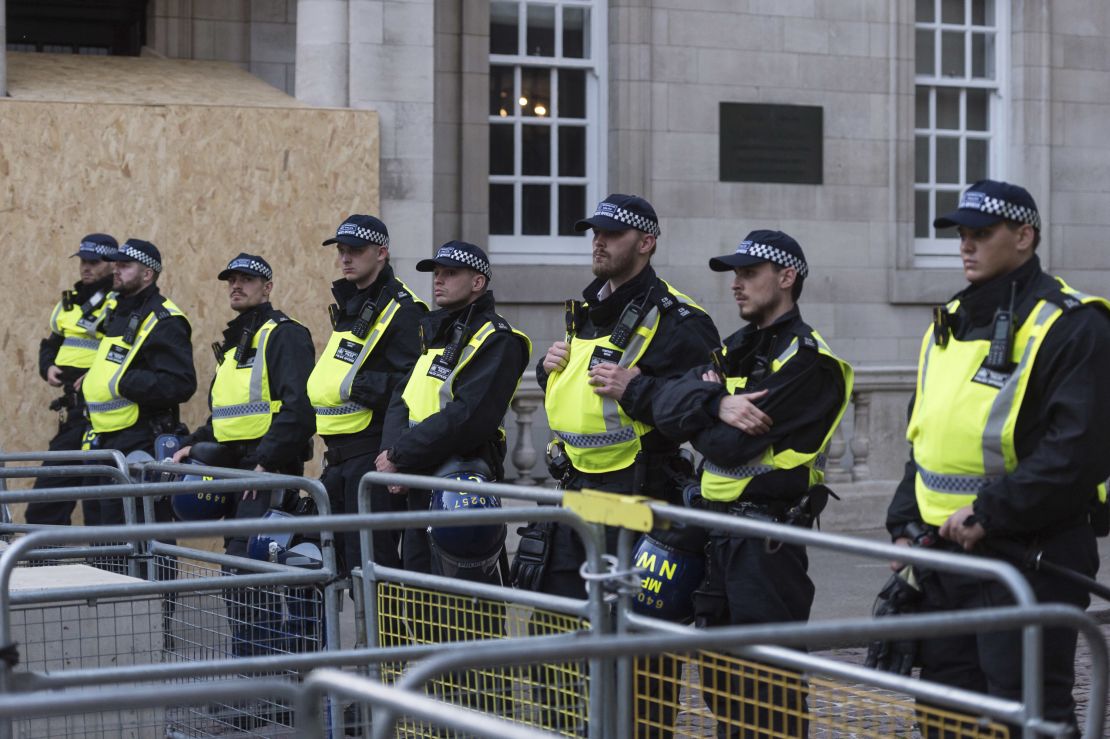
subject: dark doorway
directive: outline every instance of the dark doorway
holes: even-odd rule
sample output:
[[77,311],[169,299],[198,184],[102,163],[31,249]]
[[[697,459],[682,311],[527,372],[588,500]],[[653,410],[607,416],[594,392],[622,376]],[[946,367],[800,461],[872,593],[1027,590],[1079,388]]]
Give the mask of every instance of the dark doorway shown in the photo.
[[148,0],[7,0],[7,48],[18,51],[138,56],[146,39],[146,8]]

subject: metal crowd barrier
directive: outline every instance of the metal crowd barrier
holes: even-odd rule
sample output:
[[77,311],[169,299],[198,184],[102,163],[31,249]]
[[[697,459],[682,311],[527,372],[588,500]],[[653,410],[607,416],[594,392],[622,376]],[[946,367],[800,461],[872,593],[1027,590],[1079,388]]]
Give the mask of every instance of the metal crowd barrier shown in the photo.
[[[897,559],[917,565],[1001,582],[1013,595],[1016,606],[977,619],[962,611],[956,620],[949,614],[804,625],[800,633],[823,639],[865,643],[884,634],[922,636],[990,630],[992,618],[1023,631],[1023,695],[1021,703],[1001,701],[986,695],[963,694],[950,688],[855,667],[777,647],[753,645],[783,643],[771,636],[801,627],[793,623],[768,626],[752,641],[737,632],[736,650],[704,658],[718,661],[713,670],[745,673],[748,679],[776,682],[782,688],[809,691],[799,673],[824,673],[891,690],[967,713],[963,717],[919,704],[912,709],[910,724],[938,725],[955,736],[1004,736],[1004,726],[983,727],[980,717],[1022,725],[1025,737],[1065,733],[1067,728],[1043,719],[1041,634],[1044,626],[1064,621],[1081,631],[1091,644],[1095,661],[1084,735],[1101,736],[1107,682],[1106,643],[1092,620],[1077,610],[1060,606],[1038,607],[1029,585],[1016,568],[1003,561],[901,547],[734,516],[678,508],[648,501],[649,520],[691,524],[753,537],[887,560]],[[477,618],[496,609],[524,606],[581,615],[587,603],[541,596],[539,603],[517,591],[402,572],[367,562],[371,542],[363,538],[368,641],[388,633],[389,614],[381,615],[392,589],[429,588],[420,595],[426,599],[461,596],[463,600],[437,600],[434,605],[466,610]],[[642,709],[634,711],[631,699],[634,679],[644,676],[645,665],[637,663],[638,675],[633,675],[633,652],[621,653],[617,659],[615,691],[609,677],[608,664],[594,648],[607,636],[608,615],[597,611],[601,588],[592,588],[589,606],[589,648],[578,656],[590,656],[590,670],[582,675],[593,711],[586,722],[578,713],[576,725],[539,725],[574,736],[584,730],[591,736],[632,736],[634,724],[643,729]],[[465,668],[468,659],[488,650],[498,658],[474,663],[469,687],[475,692],[499,679],[515,684],[529,681],[526,675],[505,670],[507,652],[481,641],[468,651],[450,653],[451,666],[456,672]],[[667,639],[674,626],[632,613],[629,590],[617,588],[613,616],[618,637],[637,629],[656,632],[643,638],[644,654],[661,652],[647,647],[655,640]],[[554,504],[562,494],[511,485],[452,480],[451,489]],[[430,488],[444,484],[439,478],[370,472],[364,477],[359,502],[366,509],[370,484]],[[501,636],[502,645],[535,656],[537,644],[510,632],[507,619],[505,632],[491,635],[485,627],[470,634],[448,634],[455,639],[478,639]],[[619,580],[635,573],[630,560],[635,534],[627,529],[621,532],[616,566],[610,578]],[[682,653],[701,650],[694,636],[711,630],[689,630],[672,642]],[[457,511],[455,521],[478,525],[496,520],[485,511]],[[514,509],[522,520],[555,520],[556,509]],[[431,692],[448,697],[443,685],[457,685],[459,679],[445,673]],[[562,661],[575,652],[557,645],[546,652]],[[514,705],[493,707],[518,721],[521,715]],[[590,549],[597,550],[598,525],[586,524],[595,537]],[[646,675],[657,682],[676,679],[671,674]],[[401,680],[410,685],[411,664]],[[783,711],[782,706],[764,705],[756,708]],[[599,571],[591,553],[590,571]],[[693,639],[682,650],[682,639]],[[768,665],[784,668],[774,672]],[[608,692],[597,685],[605,682]]]
[[[1042,719],[1039,675],[1041,628],[1062,625],[1082,632],[1092,648],[1092,682],[1084,735],[1100,737],[1107,690],[1107,647],[1095,623],[1076,608],[1035,605],[1025,579],[1008,563],[892,546],[735,517],[643,503],[652,520],[690,523],[758,537],[998,579],[1013,592],[1016,606],[989,610],[885,619],[693,629],[632,614],[627,587],[611,593],[591,587],[588,601],[580,601],[386,568],[365,561],[359,582],[366,619],[368,649],[339,650],[335,601],[339,598],[330,533],[322,533],[325,567],[311,571],[152,542],[159,539],[293,532],[360,531],[365,554],[372,551],[372,531],[465,523],[476,525],[541,520],[558,521],[577,530],[587,549],[588,572],[605,574],[601,553],[603,527],[559,506],[559,492],[509,485],[452,481],[453,489],[540,502],[542,507],[303,517],[262,522],[257,519],[115,527],[51,527],[27,533],[0,555],[0,646],[11,644],[13,607],[62,600],[102,603],[112,599],[163,604],[167,598],[241,588],[322,589],[333,597],[324,601],[324,652],[229,656],[212,648],[214,629],[203,630],[201,654],[191,661],[63,669],[44,674],[16,671],[0,660],[0,736],[11,736],[10,718],[53,704],[52,716],[86,707],[99,710],[127,702],[118,694],[143,695],[165,682],[203,694],[205,683],[185,682],[231,675],[260,675],[259,683],[294,686],[271,678],[278,671],[296,673],[323,666],[356,668],[377,678],[360,694],[375,706],[372,728],[376,736],[425,734],[428,721],[460,711],[467,721],[475,718],[472,708],[511,722],[518,737],[530,727],[568,736],[626,736],[666,728],[644,723],[642,705],[633,706],[634,683],[644,677],[692,692],[708,688],[689,667],[685,684],[670,670],[659,671],[647,656],[672,654],[676,664],[692,662],[711,672],[737,673],[813,695],[822,675],[865,686],[869,700],[879,688],[945,707],[934,719],[954,736],[997,736],[1000,721],[1021,724],[1026,737],[1065,730]],[[998,629],[1024,629],[1024,700],[1008,701],[870,670],[786,648]],[[107,542],[133,542],[138,556],[191,558],[216,566],[187,579],[68,588],[45,594],[10,593],[12,570],[28,558],[81,542],[87,550]],[[327,512],[326,494],[315,480],[149,462],[143,467],[224,477],[202,483],[143,483],[0,493],[0,503],[12,496],[42,500],[165,495],[186,491],[233,492],[249,487],[298,487],[309,492]],[[352,675],[337,676],[324,725],[314,724],[322,693],[293,702],[285,687],[271,692],[213,694],[215,703],[260,702],[283,715],[273,727],[320,736],[343,725],[339,700],[358,700]],[[443,484],[439,478],[369,473],[363,481],[359,505],[367,507],[369,484],[401,484],[418,488]],[[628,583],[633,532],[624,530],[608,578]],[[819,724],[820,712],[835,713],[836,706],[817,706],[796,717],[840,732],[835,723]],[[375,700],[382,680],[410,692],[402,698]],[[910,723],[932,720],[923,706],[906,704]],[[887,711],[894,702],[880,698],[865,710]],[[98,685],[99,702],[74,689]],[[466,723],[439,725],[493,736]],[[223,567],[245,568],[254,574],[225,574]],[[841,700],[860,708],[862,699],[849,693]],[[33,692],[9,697],[13,689]],[[498,723],[489,731],[509,731]]]

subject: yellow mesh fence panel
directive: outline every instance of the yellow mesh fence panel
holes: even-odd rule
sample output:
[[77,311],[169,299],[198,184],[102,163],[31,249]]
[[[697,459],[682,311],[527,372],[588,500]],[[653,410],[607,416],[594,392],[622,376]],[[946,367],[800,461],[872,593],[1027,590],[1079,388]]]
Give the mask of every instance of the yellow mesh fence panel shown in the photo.
[[993,721],[917,704],[898,693],[816,677],[804,678],[795,672],[716,653],[700,652],[694,654],[636,658],[634,669],[634,712],[637,737],[665,736],[672,730],[676,737],[715,737],[718,723],[739,735],[756,735],[769,739],[791,739],[798,736],[864,739],[912,738],[933,730],[950,739],[1008,739],[1008,729]]
[[[434,591],[395,583],[379,582],[377,594],[379,644],[384,647],[571,633],[589,629],[589,623],[580,618],[504,602]],[[529,726],[569,736],[584,735],[589,709],[589,685],[585,661],[566,662],[463,670],[444,675],[428,683],[426,692],[437,699]],[[397,723],[399,737],[450,737],[442,728],[406,717]],[[393,682],[401,675],[406,663],[396,662],[381,665],[383,680]]]

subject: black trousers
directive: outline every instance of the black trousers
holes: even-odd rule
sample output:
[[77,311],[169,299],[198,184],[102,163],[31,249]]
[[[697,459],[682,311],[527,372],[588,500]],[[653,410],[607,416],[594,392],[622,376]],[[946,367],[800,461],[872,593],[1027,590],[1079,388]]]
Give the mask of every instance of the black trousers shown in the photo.
[[[72,513],[77,501],[68,501],[32,502],[27,505],[25,517],[28,524],[60,525],[70,525]],[[59,424],[58,433],[49,441],[49,451],[76,451],[81,449],[86,423],[77,410],[69,412],[65,421]],[[48,489],[64,487],[74,487],[82,485],[85,481],[83,476],[75,477],[45,477],[36,479],[34,489]]]
[[[638,700],[635,712],[641,720],[637,721],[636,739],[669,739],[672,735],[678,693],[677,677],[682,665],[674,658],[661,656],[647,658],[644,669],[638,672],[636,693],[645,699]],[[585,549],[579,536],[569,527],[553,523],[549,544],[551,553],[540,587],[540,592],[584,600],[587,596],[585,583],[580,574],[580,569],[586,558]],[[589,489],[617,493],[635,493],[634,469],[630,467],[608,473],[594,475],[573,471],[564,488],[571,490]],[[568,718],[576,709],[559,706],[567,695],[574,695],[584,689],[584,685],[569,685],[541,691],[536,702],[544,706],[545,726],[556,729],[584,731],[585,727],[568,726]],[[664,476],[657,474],[647,475],[644,494],[663,499],[668,497]],[[619,529],[607,526],[605,533],[605,553],[616,554]],[[537,670],[536,682],[543,681]],[[529,630],[538,633],[533,623]]]
[[[345,460],[338,464],[327,464],[320,479],[326,489],[334,511],[338,513],[358,513],[358,490],[360,481],[366,473],[375,470],[376,452],[356,456]],[[373,532],[373,561],[380,565],[397,568],[401,567],[400,545],[403,532],[399,530],[378,530]],[[363,563],[358,531],[336,533],[337,554],[339,555],[341,574],[345,576],[354,568]],[[370,489],[371,511],[380,513],[402,512],[406,510],[405,495],[391,495],[384,486],[374,485]],[[381,444],[373,444],[375,449]]]
[[[921,678],[1013,700],[1020,700],[1022,693],[1022,643],[1020,630],[930,639],[923,641],[921,651]],[[1072,695],[1077,634],[1069,629],[1046,629],[1043,633],[1043,679],[1045,717],[1053,721],[1075,723],[1075,703]],[[924,611],[932,612],[1013,605],[1013,599],[1001,584],[974,579],[955,574],[927,571],[920,573],[925,597]],[[1043,560],[1095,577],[1099,566],[1097,544],[1089,525],[1084,524],[1028,543],[1044,552]],[[1080,587],[1039,572],[1024,572],[1039,603],[1065,603],[1084,609],[1089,605],[1089,594]],[[927,737],[946,737],[950,734],[934,729],[924,732]],[[1010,728],[1013,736],[1020,736],[1019,726]],[[951,544],[950,551],[963,551]]]
[[[722,531],[712,531],[707,549],[707,567],[705,581],[694,597],[696,623],[700,627],[709,626],[808,621],[815,590],[808,574],[808,558],[804,547],[733,535]],[[716,737],[765,737],[770,730],[777,736],[804,737],[808,734],[806,683],[800,678],[770,679],[757,667],[741,670],[706,667],[702,672],[703,696],[707,705],[718,718]]]

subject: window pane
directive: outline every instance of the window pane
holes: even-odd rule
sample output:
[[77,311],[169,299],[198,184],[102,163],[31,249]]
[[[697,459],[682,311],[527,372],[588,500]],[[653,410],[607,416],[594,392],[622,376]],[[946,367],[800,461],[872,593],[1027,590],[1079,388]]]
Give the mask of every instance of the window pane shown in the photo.
[[994,79],[994,34],[972,34],[971,40],[972,46],[971,50],[972,60],[972,77],[979,79]]
[[942,0],[941,7],[941,18],[943,23],[956,24],[965,24],[965,0]]
[[929,202],[931,194],[927,191],[915,191],[914,196],[915,213],[914,230],[914,234],[915,238],[929,238],[930,234]]
[[960,90],[952,88],[937,88],[936,93],[937,108],[936,117],[936,128],[954,130],[960,128],[959,108],[960,104]]
[[[959,192],[955,191],[949,192],[937,192],[935,195],[936,208],[935,212],[937,216],[952,212],[957,208],[959,196]],[[945,228],[943,229],[935,229],[934,233],[937,238],[958,238],[958,232],[956,228]]]
[[550,70],[545,68],[521,67],[521,93],[517,102],[524,116],[547,116],[550,112],[551,101],[550,92]]
[[935,75],[934,35],[932,31],[925,31],[919,30],[916,32],[915,53],[916,64],[915,66],[916,74],[921,75],[931,76]]
[[490,65],[490,105],[489,114],[504,117],[512,114],[514,109],[512,101],[513,95],[513,67]]
[[524,125],[522,129],[522,175],[541,175],[546,176],[551,174],[551,126],[536,126]]
[[586,81],[585,70],[572,70],[564,69],[558,71],[559,77],[559,104],[558,115],[562,118],[586,118]]
[[941,36],[941,74],[945,77],[965,77],[965,71],[964,34],[957,32],[944,32]]
[[551,229],[551,212],[550,195],[551,189],[549,185],[522,185],[522,234],[527,235],[550,235]]
[[988,161],[988,141],[979,139],[967,139],[966,144],[966,182],[974,182],[987,177]]
[[918,86],[915,91],[915,128],[930,128],[929,106],[930,92],[930,87]]
[[491,235],[513,235],[513,221],[514,205],[513,186],[508,184],[490,184],[489,189],[489,231]]
[[490,54],[509,54],[514,55],[518,53],[518,5],[514,2],[494,2],[490,4]]
[[971,11],[972,19],[972,24],[978,26],[994,26],[994,4],[993,0],[972,0],[972,7]]
[[559,131],[559,176],[583,177],[586,175],[586,129],[581,127],[560,126]]
[[930,183],[930,174],[929,137],[915,137],[915,182],[920,183]]
[[585,8],[575,8],[569,7],[564,9],[563,32],[563,56],[569,58],[586,58],[590,57],[589,48],[589,10]]
[[527,10],[527,55],[551,57],[555,55],[555,6],[535,5],[528,5]]
[[490,174],[499,175],[514,175],[513,138],[513,124],[500,125],[492,124],[489,127],[490,134],[489,149],[489,168]]
[[586,190],[585,186],[575,185],[563,185],[559,187],[558,224],[558,232],[560,236],[571,235],[577,235],[574,226],[575,222],[581,218],[585,212],[585,198]]
[[959,156],[959,138],[937,137],[936,142],[936,183],[960,183]]
[[932,22],[934,19],[934,0],[916,0],[915,9],[915,22]]
[[989,105],[988,90],[968,89],[966,93],[967,117],[966,129],[974,131],[988,131],[989,115]]

